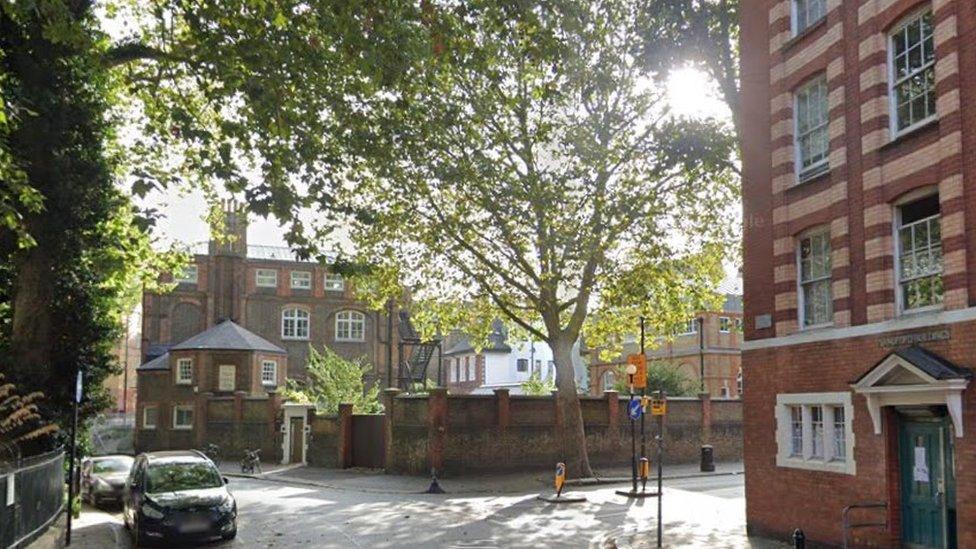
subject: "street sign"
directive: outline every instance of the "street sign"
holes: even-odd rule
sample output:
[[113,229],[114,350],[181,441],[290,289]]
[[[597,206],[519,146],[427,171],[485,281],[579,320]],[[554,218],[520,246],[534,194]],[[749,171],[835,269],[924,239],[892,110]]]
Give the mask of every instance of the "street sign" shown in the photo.
[[641,401],[638,399],[633,399],[629,401],[628,410],[628,415],[631,420],[636,420],[640,418],[643,414],[643,410],[641,406]]
[[643,354],[632,354],[628,356],[628,364],[635,366],[636,370],[631,379],[631,385],[635,388],[642,389],[646,387],[647,381],[647,357]]
[[651,414],[654,416],[661,416],[666,415],[666,400],[662,399],[651,399]]
[[77,374],[76,383],[75,402],[80,403],[82,399],[83,390],[83,375],[80,369]]

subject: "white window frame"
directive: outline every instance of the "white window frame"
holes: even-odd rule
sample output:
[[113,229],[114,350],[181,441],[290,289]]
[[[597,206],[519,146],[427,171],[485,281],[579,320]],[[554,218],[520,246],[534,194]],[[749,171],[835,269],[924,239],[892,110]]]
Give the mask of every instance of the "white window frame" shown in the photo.
[[[195,419],[195,406],[186,404],[178,404],[173,406],[173,430],[193,430]],[[191,422],[188,424],[179,424],[177,421],[179,410],[189,410],[191,414]]]
[[[261,364],[260,378],[261,380],[262,386],[278,386],[277,367],[277,361],[271,360],[263,360]],[[270,367],[271,378],[270,380],[266,378],[266,374],[269,373],[269,365]]]
[[732,321],[731,317],[723,316],[719,316],[719,333],[731,333],[732,325]]
[[[829,127],[830,119],[829,91],[825,74],[821,74],[797,88],[793,95],[793,118],[794,140],[793,138],[795,171],[798,184],[808,181],[829,171],[830,143]],[[825,118],[816,126],[809,129],[801,135],[800,130],[800,106],[801,95],[809,93],[814,87],[823,86],[823,98],[825,102],[823,107]],[[825,134],[826,144],[826,149],[824,157],[804,168],[803,163],[801,140],[805,137],[821,131]]]
[[199,270],[197,264],[193,263],[186,266],[183,269],[175,278],[177,283],[181,283],[194,284],[198,283]]
[[[176,371],[176,384],[181,385],[191,385],[193,382],[194,367],[192,358],[180,358],[177,360]],[[184,376],[183,366],[189,366],[189,372],[188,376]]]
[[255,281],[256,287],[267,288],[276,288],[278,284],[277,277],[278,271],[274,269],[259,268],[255,270]]
[[[830,241],[830,226],[823,226],[802,233],[796,240],[795,257],[797,289],[797,314],[799,329],[804,330],[821,328],[833,325],[833,295],[832,276],[833,260],[832,255],[833,251]],[[828,264],[827,275],[803,281],[802,266],[802,240],[824,235],[829,247],[827,255]],[[830,311],[827,321],[816,324],[806,325],[805,298],[804,285],[828,281],[829,296],[828,301]]]
[[325,273],[323,279],[325,291],[342,292],[345,290],[345,279],[339,273]]
[[741,366],[738,370],[736,378],[737,396],[741,398],[743,393],[744,386],[743,379],[743,372]]
[[[157,427],[159,419],[159,405],[148,405],[143,408],[142,429],[147,430],[155,430]],[[148,421],[148,414],[149,410],[154,410],[156,413],[156,417],[151,425]]]
[[690,335],[698,333],[698,329],[699,321],[698,317],[694,317],[687,321],[682,332],[678,335]]
[[312,273],[309,271],[290,271],[290,285],[291,289],[295,289],[312,290]]
[[[900,242],[900,231],[902,227],[902,207],[939,193],[934,187],[910,193],[900,200],[894,206],[892,235],[894,262],[895,294],[896,308],[899,315],[906,314],[915,314],[942,310],[944,306],[942,302],[920,307],[908,309],[903,297],[902,286],[903,281],[901,273],[902,253]],[[942,215],[940,202],[940,210],[938,214],[914,221],[909,226],[938,217],[940,225],[940,249],[941,247],[941,235],[942,231],[941,222]],[[943,262],[938,276],[944,276],[944,253],[942,256]],[[934,273],[914,277],[908,281],[935,275]],[[943,300],[945,298],[943,286]]]
[[[922,73],[930,69],[935,70],[936,58],[934,54],[932,60],[903,78],[896,80],[894,39],[896,34],[903,31],[911,24],[924,18],[926,14],[932,14],[932,7],[928,5],[903,18],[888,34],[886,38],[887,50],[888,76],[889,130],[893,140],[931,122],[938,117],[938,110],[936,105],[935,111],[927,117],[918,120],[900,130],[898,128],[898,103],[896,90],[899,84],[908,80],[917,74]],[[933,48],[935,39],[935,25],[933,16],[932,32]],[[936,94],[936,81],[933,77],[932,93]],[[924,48],[925,37],[921,36],[921,25],[920,27],[920,41]]]
[[815,25],[827,16],[827,0],[805,0],[807,4],[811,1],[817,1],[823,4],[823,15],[812,21],[808,19],[805,25],[801,28],[799,25],[799,5],[801,0],[791,0],[791,27],[792,35],[796,36]]
[[[361,342],[365,341],[366,324],[366,315],[356,310],[344,310],[337,313],[335,319],[335,340],[345,342]],[[344,323],[348,323],[348,335],[344,336],[340,336],[341,331],[340,326]],[[354,336],[354,325],[359,325],[359,337]]]
[[[854,459],[855,437],[853,429],[854,413],[851,392],[829,392],[827,393],[785,393],[777,394],[775,413],[777,449],[776,464],[781,467],[833,472],[852,475],[856,475],[856,464]],[[835,459],[834,416],[834,409],[839,407],[844,409],[845,433],[845,452],[844,459]],[[823,411],[823,457],[813,457],[813,426],[811,409],[819,406]],[[792,420],[791,411],[792,407],[802,407],[802,455],[792,455]]]
[[[516,358],[516,373],[527,373],[531,374],[530,367],[530,363],[529,359],[525,358]],[[524,365],[524,369],[519,366]]]
[[[282,310],[281,317],[281,338],[284,340],[296,340],[302,341],[310,339],[310,314],[308,310],[298,307],[289,307]],[[293,333],[288,334],[286,330],[289,322],[292,322]],[[301,329],[299,329],[303,322],[304,328],[304,336]]]

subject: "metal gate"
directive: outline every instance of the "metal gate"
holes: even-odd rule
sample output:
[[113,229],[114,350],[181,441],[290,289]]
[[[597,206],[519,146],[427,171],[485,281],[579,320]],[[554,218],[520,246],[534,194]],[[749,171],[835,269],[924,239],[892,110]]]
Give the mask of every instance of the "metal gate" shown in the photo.
[[352,415],[352,466],[368,468],[383,468],[385,464],[385,415]]

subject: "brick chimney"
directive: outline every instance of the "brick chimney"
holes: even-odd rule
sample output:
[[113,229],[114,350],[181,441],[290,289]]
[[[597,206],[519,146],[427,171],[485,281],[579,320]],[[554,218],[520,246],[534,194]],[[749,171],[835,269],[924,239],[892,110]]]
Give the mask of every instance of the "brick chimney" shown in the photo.
[[211,304],[209,308],[210,315],[208,325],[212,326],[224,319],[231,319],[239,323],[243,317],[243,305],[246,288],[246,270],[245,259],[247,255],[247,214],[245,206],[232,198],[221,202],[224,220],[223,235],[218,235],[219,227],[211,227],[212,236],[209,246],[212,275],[208,280]]
[[221,200],[224,223],[223,232],[219,226],[211,226],[211,238],[209,246],[210,255],[246,257],[247,251],[247,232],[248,220],[245,206],[233,199]]

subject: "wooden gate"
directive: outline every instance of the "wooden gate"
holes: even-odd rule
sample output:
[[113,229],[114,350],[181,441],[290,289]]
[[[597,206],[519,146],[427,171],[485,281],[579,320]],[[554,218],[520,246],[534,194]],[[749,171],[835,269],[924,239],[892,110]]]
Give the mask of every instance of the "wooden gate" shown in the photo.
[[352,415],[352,467],[383,468],[385,464],[385,415]]

